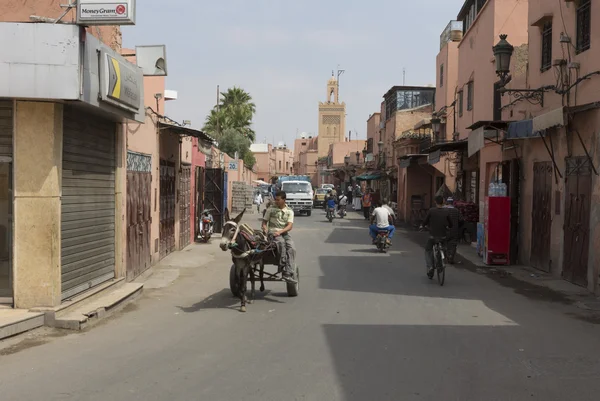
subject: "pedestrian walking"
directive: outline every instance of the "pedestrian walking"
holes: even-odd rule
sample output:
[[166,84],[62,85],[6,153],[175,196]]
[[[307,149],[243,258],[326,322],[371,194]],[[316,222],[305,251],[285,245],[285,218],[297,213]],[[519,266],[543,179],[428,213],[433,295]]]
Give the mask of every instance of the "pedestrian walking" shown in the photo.
[[258,190],[255,194],[254,203],[256,204],[257,208],[257,212],[260,212],[260,207],[263,202],[263,199],[261,194]]
[[369,220],[370,216],[370,209],[372,201],[371,189],[367,187],[366,193],[363,195],[362,200],[362,204],[363,212],[365,220]]

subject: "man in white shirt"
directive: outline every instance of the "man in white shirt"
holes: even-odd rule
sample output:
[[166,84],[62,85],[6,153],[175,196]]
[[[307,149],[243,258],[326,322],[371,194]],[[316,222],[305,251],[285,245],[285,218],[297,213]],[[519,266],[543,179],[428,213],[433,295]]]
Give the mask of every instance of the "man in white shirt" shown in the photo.
[[343,194],[339,197],[338,206],[338,212],[341,216],[342,214],[346,215],[346,211],[348,200],[347,196],[344,194]]
[[373,213],[371,217],[371,224],[369,228],[370,234],[374,242],[376,238],[378,231],[387,229],[389,233],[389,240],[391,241],[395,231],[395,227],[389,223],[392,219],[392,216],[388,210],[384,207],[381,202],[378,202],[378,207],[374,209]]
[[389,213],[392,218],[391,223],[391,225],[395,225],[394,224],[396,217],[395,213],[391,207],[389,205],[387,198],[384,198],[382,203],[382,207],[386,209]]

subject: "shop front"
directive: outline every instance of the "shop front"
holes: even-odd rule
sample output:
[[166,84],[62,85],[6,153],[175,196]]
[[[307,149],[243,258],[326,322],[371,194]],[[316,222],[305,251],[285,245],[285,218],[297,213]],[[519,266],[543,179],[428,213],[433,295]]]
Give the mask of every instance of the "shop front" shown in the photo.
[[[122,123],[129,119],[144,123],[142,72],[92,35],[74,25],[0,23],[0,37],[13,37],[10,44],[0,42],[0,63],[16,66],[4,77],[11,86],[0,86],[0,196],[2,200],[0,218],[0,300],[17,308],[53,307],[107,281],[122,279],[125,275],[125,170],[126,148]],[[12,59],[14,53],[7,48],[36,49],[36,54],[30,54],[32,69],[16,68],[23,57]],[[35,78],[44,73],[49,78],[41,82]]]

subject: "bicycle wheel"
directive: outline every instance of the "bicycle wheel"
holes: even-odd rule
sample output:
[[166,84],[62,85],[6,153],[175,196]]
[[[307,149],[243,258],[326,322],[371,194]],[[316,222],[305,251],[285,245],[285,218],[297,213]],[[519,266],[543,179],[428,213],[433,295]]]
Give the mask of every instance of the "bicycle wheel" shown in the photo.
[[436,258],[436,262],[437,278],[440,285],[441,286],[443,286],[445,281],[445,265],[443,252],[442,250],[438,248],[438,250]]

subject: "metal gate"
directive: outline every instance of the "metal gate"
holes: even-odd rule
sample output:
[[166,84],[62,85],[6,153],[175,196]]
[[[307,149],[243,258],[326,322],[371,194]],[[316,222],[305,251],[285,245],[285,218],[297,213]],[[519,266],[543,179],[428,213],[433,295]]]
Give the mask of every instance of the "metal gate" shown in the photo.
[[191,165],[182,165],[179,180],[179,186],[180,230],[179,246],[180,250],[190,244],[190,208],[191,186]]
[[176,206],[175,189],[176,179],[174,163],[164,160],[160,160],[160,227],[159,231],[160,243],[160,249],[159,254],[160,260],[175,250],[175,210]]
[[201,215],[204,208],[204,190],[205,168],[197,166],[195,169],[195,183],[196,181],[195,190],[195,221],[194,230],[195,240],[197,240],[199,236],[199,224]]
[[551,202],[552,182],[552,173],[553,167],[552,162],[535,162],[533,168],[533,183],[532,214],[531,249],[530,263],[532,267],[548,272],[551,270],[550,252],[551,236],[551,214],[552,206]]
[[565,208],[564,235],[564,247],[563,278],[578,285],[587,286],[588,280],[587,276],[589,247],[589,228],[592,184],[591,167],[589,160],[585,157],[566,158]]
[[151,266],[151,241],[150,237],[151,227],[151,156],[128,152],[127,159],[127,259],[126,271],[127,279],[129,282],[137,277]]
[[204,208],[210,209],[214,219],[214,232],[219,233],[222,231],[223,219],[226,207],[224,200],[224,194],[226,182],[225,182],[223,169],[217,168],[206,168],[205,173],[204,200],[203,199]]
[[62,300],[66,299],[114,277],[115,271],[115,168],[116,151],[115,136],[116,126],[114,122],[108,121],[71,106],[65,106],[64,111],[61,213],[61,266]]

